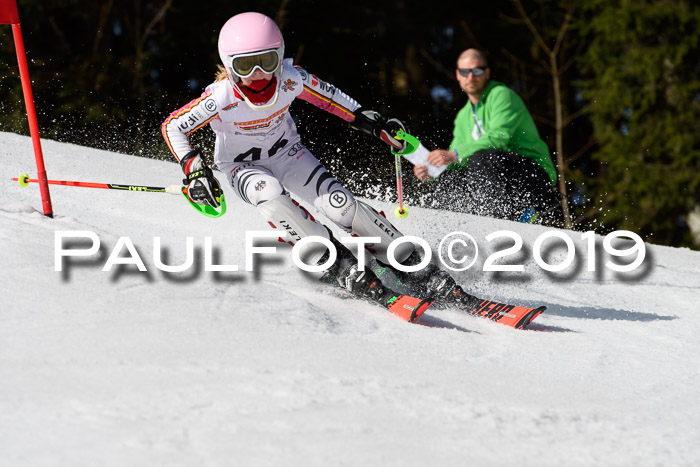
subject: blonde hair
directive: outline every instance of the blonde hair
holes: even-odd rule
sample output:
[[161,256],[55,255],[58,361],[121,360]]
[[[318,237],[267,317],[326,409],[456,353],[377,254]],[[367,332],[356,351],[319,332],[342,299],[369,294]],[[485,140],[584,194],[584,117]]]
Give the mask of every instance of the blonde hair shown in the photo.
[[225,69],[221,64],[217,64],[217,71],[215,75],[216,81],[220,81],[228,78],[228,75]]

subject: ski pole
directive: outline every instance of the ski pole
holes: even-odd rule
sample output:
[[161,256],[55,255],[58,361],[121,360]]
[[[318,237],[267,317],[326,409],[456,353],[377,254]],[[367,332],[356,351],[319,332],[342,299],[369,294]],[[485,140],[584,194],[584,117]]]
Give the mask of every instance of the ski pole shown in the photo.
[[[98,183],[56,180],[47,180],[48,184],[69,186],[90,188],[115,189],[130,191],[161,192],[180,195],[182,187],[176,185],[172,185],[167,187],[156,187],[132,185],[105,183]],[[18,178],[12,178],[13,181],[18,181],[21,186],[25,187],[29,185],[29,183],[38,183],[39,179],[30,179],[28,174],[23,174]]]
[[[408,208],[403,205],[403,193],[402,176],[401,159],[401,155],[392,151],[394,153],[395,157],[396,183],[397,187],[397,194],[399,206],[396,208],[394,213],[397,218],[405,219],[408,215]],[[402,139],[398,134],[395,138]]]
[[[106,183],[99,183],[72,181],[51,180],[47,180],[47,184],[79,187],[105,189],[110,189],[126,191],[155,192],[183,195],[190,205],[196,210],[208,217],[221,217],[226,211],[226,205],[223,193],[220,197],[221,210],[217,211],[214,207],[195,203],[188,198],[184,186],[172,185],[165,187],[157,187],[137,185]],[[13,181],[18,181],[21,187],[26,187],[31,183],[39,183],[39,179],[30,179],[28,174],[22,174],[17,178],[12,178]]]

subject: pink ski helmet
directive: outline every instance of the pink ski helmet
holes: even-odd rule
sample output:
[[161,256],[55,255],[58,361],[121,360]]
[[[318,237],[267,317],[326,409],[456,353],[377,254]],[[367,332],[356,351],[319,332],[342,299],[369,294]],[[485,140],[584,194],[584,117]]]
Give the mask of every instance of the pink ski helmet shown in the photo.
[[[249,106],[254,109],[260,109],[270,107],[276,103],[280,86],[284,53],[284,42],[281,32],[273,20],[265,15],[255,12],[246,12],[232,17],[225,23],[220,32],[218,44],[219,55],[228,75],[229,80],[235,89],[244,99]],[[240,80],[253,74],[258,69],[274,75],[271,85],[275,86],[274,94],[264,102],[252,102],[239,86]]]

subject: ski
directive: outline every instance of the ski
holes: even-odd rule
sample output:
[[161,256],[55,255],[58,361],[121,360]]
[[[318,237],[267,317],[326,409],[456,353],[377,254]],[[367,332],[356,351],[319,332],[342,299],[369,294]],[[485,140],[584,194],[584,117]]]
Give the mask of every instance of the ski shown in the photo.
[[[546,310],[546,306],[532,308],[502,303],[476,297],[466,293],[466,298],[459,297],[457,291],[454,299],[446,300],[438,305],[457,308],[473,316],[484,318],[517,329],[524,329],[539,315]],[[411,286],[400,279],[400,274],[392,267],[380,263],[372,256],[368,261],[368,265],[376,275],[385,285],[389,284],[392,289],[414,294]]]
[[[349,293],[350,297],[360,298],[379,305],[404,320],[411,323],[415,321],[434,303],[434,299],[422,299],[411,295],[410,293],[400,293],[382,283],[372,272],[358,273],[348,280],[352,286],[342,285],[343,281],[338,281],[335,274],[325,273],[320,282],[339,287]],[[351,266],[348,270],[357,270],[357,266]]]
[[524,329],[538,316],[546,310],[547,306],[541,306],[536,308],[532,308],[502,303],[474,297],[475,299],[468,302],[473,305],[463,309],[470,315],[488,319],[495,322],[518,329]]
[[385,302],[385,307],[391,312],[406,321],[413,323],[432,305],[434,301],[430,299],[423,299],[403,294],[392,294]]
[[343,298],[356,299],[361,299],[380,306],[405,321],[413,323],[434,303],[434,299],[423,299],[406,294],[396,292],[385,287],[381,296],[373,297],[357,295],[338,285],[330,283],[340,291],[344,291]]

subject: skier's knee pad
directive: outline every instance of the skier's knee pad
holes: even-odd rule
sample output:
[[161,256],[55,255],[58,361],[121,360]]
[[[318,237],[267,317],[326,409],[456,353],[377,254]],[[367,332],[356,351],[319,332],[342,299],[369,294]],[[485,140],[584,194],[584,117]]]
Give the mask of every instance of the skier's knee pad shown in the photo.
[[273,175],[260,171],[251,171],[243,175],[233,184],[234,192],[244,201],[255,206],[259,205],[280,196],[284,194],[285,190],[281,183]]
[[327,217],[347,232],[351,232],[353,221],[355,217],[357,202],[352,194],[343,187],[317,197],[313,205]]
[[[281,232],[286,232],[285,240],[293,245],[304,237],[313,236],[318,236],[329,239],[329,234],[326,228],[316,220],[302,207],[295,202],[287,195],[283,194],[256,205],[259,211],[272,227]],[[306,265],[316,265],[327,249],[322,243],[314,242],[303,246],[299,256]]]
[[[387,219],[386,217],[376,212],[372,207],[361,201],[356,201],[357,206],[355,215],[352,224],[352,232],[361,237],[381,237],[381,242],[367,246],[379,261],[388,264],[388,257],[387,253],[389,245],[391,242],[403,236]],[[401,263],[411,255],[415,248],[413,244],[409,242],[404,242],[397,247],[394,251],[394,256],[395,260]]]

